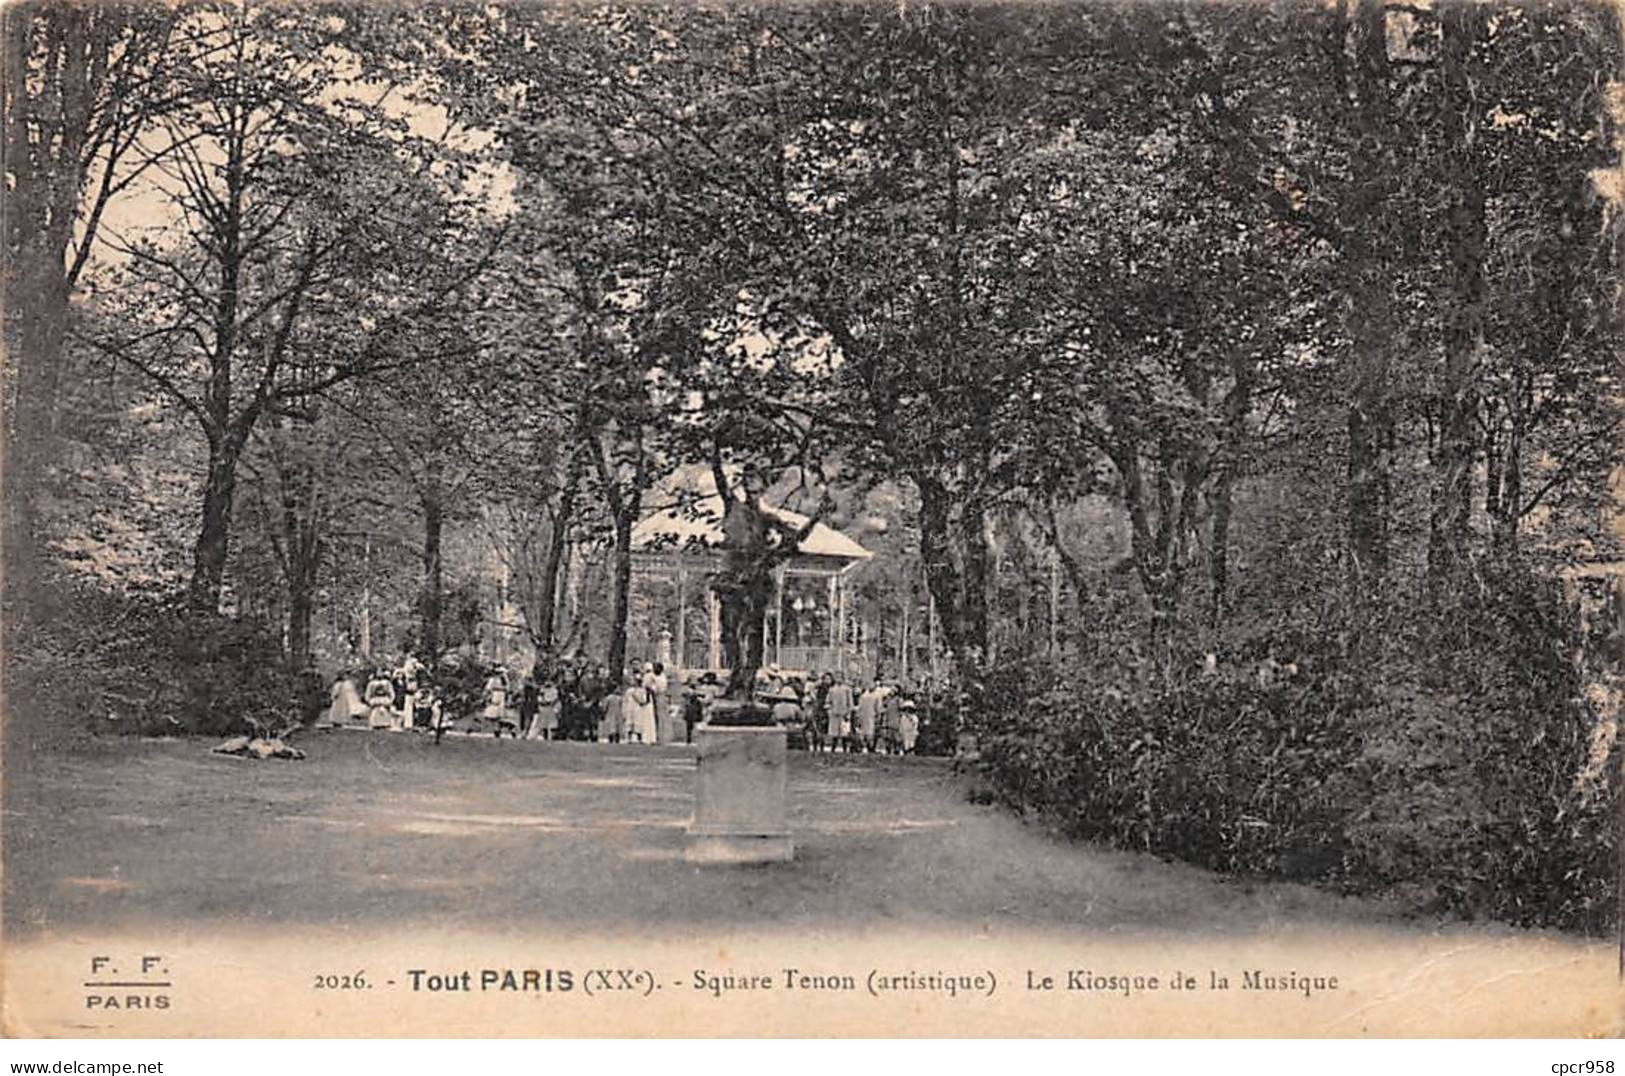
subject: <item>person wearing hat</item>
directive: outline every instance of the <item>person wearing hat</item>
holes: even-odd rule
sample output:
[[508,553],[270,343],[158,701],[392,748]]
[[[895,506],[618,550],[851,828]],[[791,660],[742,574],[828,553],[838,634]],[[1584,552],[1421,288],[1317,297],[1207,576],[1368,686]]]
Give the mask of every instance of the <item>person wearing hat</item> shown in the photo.
[[578,735],[590,739],[597,716],[593,711],[592,701],[588,696],[586,680],[589,672],[586,655],[578,652],[558,668],[555,681],[560,699],[560,721],[562,738],[569,738]]
[[669,742],[676,739],[668,716],[670,680],[661,661],[646,663],[641,684],[650,692],[653,714],[652,733],[648,742]]
[[899,744],[902,754],[906,755],[914,753],[916,747],[920,725],[917,705],[912,696],[905,694],[900,701],[898,710]]
[[373,730],[390,728],[393,720],[394,686],[387,669],[379,667],[374,672],[366,687],[364,699],[369,708],[368,713],[368,727]]
[[365,716],[369,711],[347,670],[341,670],[334,680],[330,692],[330,705],[328,715],[328,723],[336,727],[347,727],[354,719]]
[[682,717],[685,728],[685,743],[693,743],[693,729],[704,720],[704,712],[707,701],[699,683],[690,682],[684,685],[682,696]]
[[859,750],[870,753],[875,751],[879,713],[883,700],[883,685],[878,675],[873,684],[859,696],[857,701],[855,727],[853,734]]
[[901,753],[900,720],[900,689],[896,683],[887,683],[881,687],[882,693],[879,708],[877,741],[882,751],[887,754]]
[[543,669],[538,678],[535,716],[527,735],[531,740],[549,740],[554,738],[560,723],[561,709],[561,696],[552,670]]
[[517,725],[509,714],[507,703],[508,691],[506,671],[500,664],[494,667],[485,681],[483,690],[486,703],[482,716],[496,724],[494,736],[500,738],[505,728],[511,726],[517,736]]
[[622,709],[622,721],[624,734],[629,742],[635,737],[638,743],[653,744],[656,737],[654,725],[655,715],[652,691],[633,668],[626,672]]
[[803,697],[803,706],[807,723],[809,750],[820,752],[824,749],[828,724],[828,695],[833,682],[833,675],[826,671]]
[[723,687],[718,680],[716,673],[708,670],[690,687],[692,692],[684,710],[684,719],[687,727],[686,742],[693,743],[693,728],[706,720],[710,708],[714,701],[723,694]]
[[[583,664],[581,673],[576,677],[576,694],[578,717],[575,725],[568,725],[561,708],[559,738],[565,739],[576,738],[595,740],[599,739],[599,726],[603,718],[603,699],[616,690],[616,683],[606,664],[600,662],[595,666]],[[561,707],[563,694],[561,686]]]
[[849,753],[852,748],[852,736],[851,719],[854,703],[852,688],[843,678],[833,681],[828,691],[826,701],[827,718],[826,737],[832,752],[844,747]]

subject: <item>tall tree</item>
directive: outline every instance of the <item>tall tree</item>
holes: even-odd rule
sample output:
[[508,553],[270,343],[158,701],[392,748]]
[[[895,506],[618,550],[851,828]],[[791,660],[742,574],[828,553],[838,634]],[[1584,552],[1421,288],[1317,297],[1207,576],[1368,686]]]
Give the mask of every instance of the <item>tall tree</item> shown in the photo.
[[35,572],[37,486],[50,459],[70,316],[70,299],[90,261],[103,216],[115,198],[174,147],[153,133],[154,122],[180,100],[169,75],[170,48],[182,15],[173,10],[113,3],[87,6],[43,2],[9,4],[3,15],[5,160],[8,207],[4,216],[3,317],[6,353],[4,530],[8,591],[27,586]]
[[1347,511],[1351,553],[1356,575],[1366,587],[1381,581],[1388,568],[1396,432],[1392,356],[1396,317],[1392,301],[1395,231],[1391,208],[1397,178],[1387,6],[1382,0],[1338,0],[1333,65],[1349,131],[1349,185],[1339,213],[1348,300],[1345,331],[1350,342],[1347,426],[1348,450]]
[[[154,189],[171,214],[156,237],[110,237],[109,242],[124,259],[115,310],[89,342],[139,371],[196,420],[209,448],[188,604],[197,611],[217,608],[229,542],[238,463],[254,426],[266,415],[287,411],[336,384],[422,357],[402,344],[422,320],[446,309],[484,265],[487,252],[449,243],[456,205],[430,170],[434,146],[403,131],[404,123],[381,104],[383,91],[354,84],[345,50],[344,21],[293,9],[231,5],[196,9],[194,43],[176,69],[189,103],[164,118],[176,148]],[[353,327],[343,347],[315,348],[303,337],[318,314],[342,309]]]
[[1476,62],[1488,30],[1488,11],[1478,4],[1452,3],[1441,6],[1439,14],[1442,42],[1440,52],[1445,183],[1451,200],[1446,230],[1450,283],[1445,299],[1444,353],[1429,533],[1428,576],[1434,593],[1456,581],[1468,556],[1468,539],[1473,506],[1473,477],[1478,457],[1479,410],[1478,391],[1485,345],[1487,212],[1478,151],[1479,127],[1486,109],[1477,94],[1485,79]]

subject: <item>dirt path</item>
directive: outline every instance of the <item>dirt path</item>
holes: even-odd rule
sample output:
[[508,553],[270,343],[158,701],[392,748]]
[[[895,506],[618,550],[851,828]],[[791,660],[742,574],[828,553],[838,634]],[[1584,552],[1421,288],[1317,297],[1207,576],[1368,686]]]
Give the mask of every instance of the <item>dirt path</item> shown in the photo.
[[[309,737],[306,762],[246,762],[210,755],[201,742],[101,744],[73,753],[7,754],[5,800],[6,959],[0,967],[0,1025],[31,1034],[138,1036],[188,1034],[659,1035],[1616,1035],[1625,1003],[1609,945],[1540,932],[1404,921],[1375,906],[1289,885],[1248,885],[1156,859],[1062,842],[996,808],[974,806],[940,762],[792,755],[794,863],[757,867],[694,867],[681,859],[694,760],[685,749],[450,740],[439,747],[415,737],[344,732]],[[171,1008],[91,1008],[82,979],[94,960],[161,952]],[[444,994],[415,990],[412,969],[457,976],[514,967],[568,969],[578,988],[568,993]],[[645,969],[653,995],[597,995],[583,989],[597,968]],[[998,992],[942,995],[932,976],[985,977]],[[784,988],[802,974],[853,985],[834,994]],[[926,993],[868,994],[874,976],[920,985]],[[365,974],[364,990],[321,989],[341,974]],[[1253,990],[1248,975],[1317,985]],[[1075,975],[1123,985],[1073,990]]]
[[681,860],[693,765],[688,749],[451,739],[438,747],[418,737],[338,731],[309,737],[307,762],[250,762],[211,756],[200,742],[102,744],[83,752],[9,759],[5,792],[6,920],[13,929],[228,919],[323,925],[719,921],[857,929],[956,924],[1086,925],[1100,930],[1177,929],[1261,930],[1293,922],[1378,921],[1379,910],[1300,887],[1227,882],[1197,869],[1060,842],[996,808],[971,805],[942,762],[792,754],[792,822],[798,850],[793,864],[753,868],[699,868]]

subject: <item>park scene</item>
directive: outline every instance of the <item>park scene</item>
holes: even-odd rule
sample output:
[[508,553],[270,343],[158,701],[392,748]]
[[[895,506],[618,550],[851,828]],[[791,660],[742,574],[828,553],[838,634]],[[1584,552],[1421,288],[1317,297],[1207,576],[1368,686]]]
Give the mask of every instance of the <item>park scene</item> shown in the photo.
[[1394,941],[1443,928],[1602,947],[1620,924],[1621,693],[1625,686],[1625,408],[1620,325],[1625,202],[1625,28],[1619,7],[1590,2],[525,4],[19,1],[5,8],[4,927],[13,939],[179,923],[310,927],[944,929],[1240,934],[1349,929]]

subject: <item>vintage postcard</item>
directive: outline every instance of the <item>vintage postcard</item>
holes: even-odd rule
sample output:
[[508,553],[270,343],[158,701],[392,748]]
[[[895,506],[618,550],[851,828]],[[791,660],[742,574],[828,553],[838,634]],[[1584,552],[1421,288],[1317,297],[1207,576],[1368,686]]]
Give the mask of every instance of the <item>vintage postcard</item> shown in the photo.
[[1625,9],[1603,2],[918,3],[17,2],[5,6],[3,965],[0,1012],[8,1037],[1613,1037],[1625,1030],[1620,704],[1625,685],[1625,350]]

